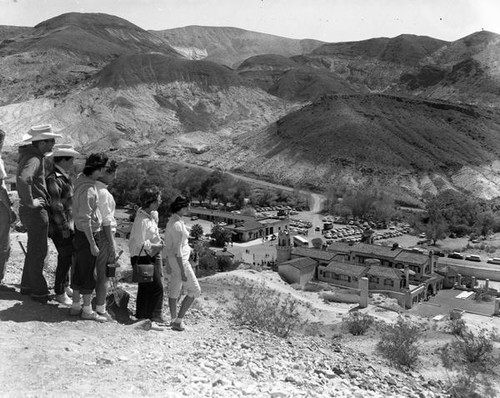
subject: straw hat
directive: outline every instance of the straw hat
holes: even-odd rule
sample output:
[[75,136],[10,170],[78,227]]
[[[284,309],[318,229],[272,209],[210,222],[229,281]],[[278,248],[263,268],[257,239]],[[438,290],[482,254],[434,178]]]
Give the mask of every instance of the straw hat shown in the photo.
[[59,134],[53,133],[52,128],[53,127],[49,124],[42,125],[32,126],[29,132],[23,136],[23,143],[46,140],[51,139],[59,138],[63,137]]
[[51,153],[50,156],[57,157],[78,157],[83,156],[78,152],[77,152],[71,144],[55,144],[53,148]]

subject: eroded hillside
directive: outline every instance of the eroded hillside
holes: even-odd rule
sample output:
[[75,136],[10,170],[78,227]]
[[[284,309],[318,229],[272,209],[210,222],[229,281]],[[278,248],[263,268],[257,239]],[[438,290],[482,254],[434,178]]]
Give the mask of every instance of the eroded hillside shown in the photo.
[[[0,112],[1,128],[7,131],[6,145],[12,147],[33,124],[50,123],[65,136],[64,141],[76,144],[83,152],[113,149],[117,155],[162,158],[250,174],[279,183],[323,189],[338,182],[351,184],[370,183],[378,184],[394,194],[417,198],[449,188],[465,189],[477,196],[488,198],[498,196],[499,112],[500,73],[498,58],[499,35],[489,32],[478,32],[451,43],[423,36],[405,35],[347,43],[323,43],[306,40],[294,40],[231,28],[190,27],[160,32],[148,32],[124,20],[109,15],[71,13],[55,17],[32,28],[0,27]],[[224,65],[240,65],[236,70]]]

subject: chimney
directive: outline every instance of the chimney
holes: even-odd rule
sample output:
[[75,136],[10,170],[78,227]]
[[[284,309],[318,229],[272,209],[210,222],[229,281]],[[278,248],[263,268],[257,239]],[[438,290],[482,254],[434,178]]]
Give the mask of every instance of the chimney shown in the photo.
[[429,252],[429,258],[430,270],[430,274],[433,274],[435,271],[436,259],[436,255],[435,257],[434,252],[435,251],[431,250]]
[[406,286],[405,287],[409,289],[409,271],[408,266],[405,266],[404,269],[404,273]]

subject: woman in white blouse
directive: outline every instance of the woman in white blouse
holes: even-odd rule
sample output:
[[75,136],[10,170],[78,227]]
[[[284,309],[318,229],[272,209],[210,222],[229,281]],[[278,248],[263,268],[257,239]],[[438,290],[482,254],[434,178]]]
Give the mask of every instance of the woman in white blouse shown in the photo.
[[[172,321],[171,324],[173,330],[181,331],[184,330],[183,319],[187,311],[196,298],[200,296],[201,290],[198,282],[189,260],[191,249],[188,243],[189,234],[182,218],[189,213],[189,201],[183,197],[177,197],[171,206],[172,215],[169,220],[165,232],[165,245],[163,251],[163,255],[166,260],[166,271],[168,275],[168,285],[169,307]],[[181,293],[182,287],[184,287],[187,293],[181,304],[177,314],[177,301]]]
[[165,323],[162,315],[164,294],[163,275],[161,252],[163,244],[158,228],[157,222],[154,216],[161,202],[161,195],[157,186],[149,186],[142,189],[140,195],[140,200],[141,208],[138,209],[136,215],[130,234],[129,247],[132,264],[153,262],[155,265],[153,278],[152,282],[139,283],[136,304],[136,317],[139,319],[150,319],[154,322],[161,323]]

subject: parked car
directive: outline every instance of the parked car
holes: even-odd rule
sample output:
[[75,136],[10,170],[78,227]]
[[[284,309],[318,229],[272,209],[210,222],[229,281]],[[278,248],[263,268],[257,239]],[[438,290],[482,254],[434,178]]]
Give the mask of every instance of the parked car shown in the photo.
[[459,259],[464,259],[464,257],[461,253],[457,252],[453,252],[453,253],[448,254],[448,258]]
[[315,231],[319,231],[318,232],[321,230],[320,226],[316,226],[315,229]]
[[487,263],[496,264],[500,264],[500,258],[489,258],[487,261]]
[[469,261],[480,262],[482,261],[480,256],[476,255],[470,255],[466,256],[465,260]]

